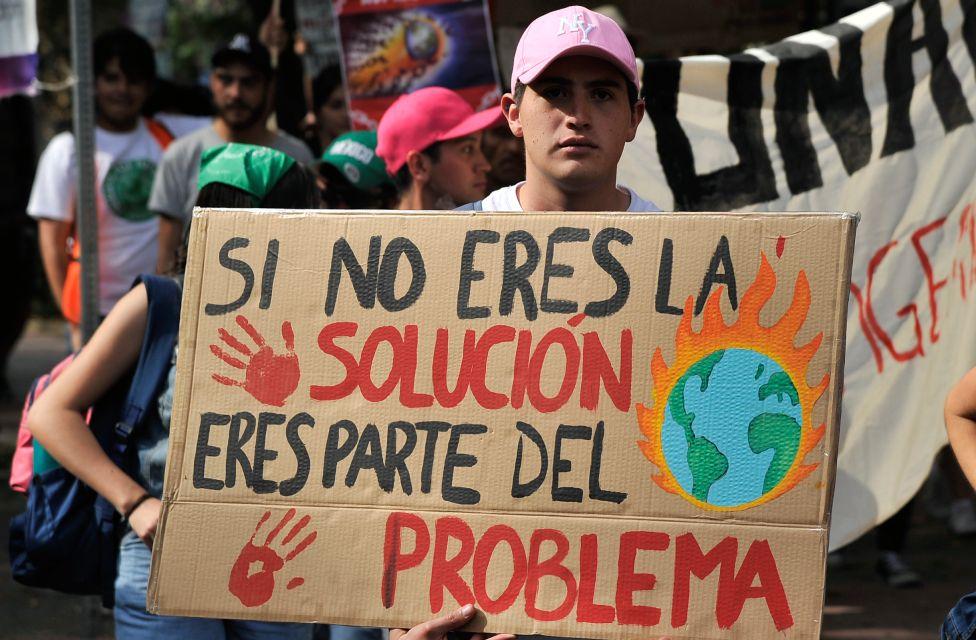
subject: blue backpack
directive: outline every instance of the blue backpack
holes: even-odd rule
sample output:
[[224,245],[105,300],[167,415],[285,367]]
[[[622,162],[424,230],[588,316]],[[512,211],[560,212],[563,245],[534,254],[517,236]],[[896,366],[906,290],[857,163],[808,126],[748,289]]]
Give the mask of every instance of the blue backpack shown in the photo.
[[[26,510],[10,520],[9,555],[13,579],[22,584],[75,594],[100,595],[105,606],[112,607],[119,541],[123,532],[120,517],[110,503],[61,466],[33,475],[28,491]],[[119,467],[131,474],[136,460],[129,450],[130,435],[157,408],[153,407],[169,369],[178,331],[182,287],[174,279],[147,275],[140,278],[148,293],[147,323],[138,362],[131,377],[125,376],[94,404],[88,424],[102,448]]]

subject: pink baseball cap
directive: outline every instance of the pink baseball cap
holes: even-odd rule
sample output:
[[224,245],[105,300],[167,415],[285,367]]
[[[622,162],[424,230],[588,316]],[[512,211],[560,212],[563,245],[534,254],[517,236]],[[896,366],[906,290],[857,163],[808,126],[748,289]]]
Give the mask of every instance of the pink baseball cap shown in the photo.
[[434,143],[467,136],[500,123],[503,118],[503,113],[498,105],[478,112],[457,92],[441,87],[427,87],[399,97],[384,113],[378,125],[376,153],[385,161],[389,174],[394,174],[405,164],[409,151],[422,151]]
[[532,22],[522,34],[515,53],[511,84],[511,91],[515,91],[516,83],[530,84],[556,59],[569,55],[583,55],[601,58],[617,66],[629,81],[639,86],[636,58],[634,51],[621,27],[609,17],[580,6],[570,6],[543,15]]

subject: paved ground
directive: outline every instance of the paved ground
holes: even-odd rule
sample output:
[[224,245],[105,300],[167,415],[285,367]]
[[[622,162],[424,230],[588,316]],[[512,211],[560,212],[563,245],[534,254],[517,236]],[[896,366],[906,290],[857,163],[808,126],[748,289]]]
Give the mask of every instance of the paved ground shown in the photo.
[[[828,640],[926,640],[937,637],[939,625],[947,609],[963,594],[976,588],[976,538],[961,540],[949,536],[941,523],[921,514],[910,538],[910,559],[926,578],[925,587],[916,590],[896,591],[885,587],[874,575],[874,551],[871,539],[863,539],[847,548],[845,566],[828,571],[823,639]],[[7,521],[22,507],[22,498],[6,489],[10,457],[20,408],[9,406],[0,407],[0,560],[0,638],[60,638],[83,639],[112,637],[111,616],[101,610],[96,599],[75,597],[22,587],[11,580],[7,558]],[[22,396],[32,378],[46,370],[64,354],[65,342],[57,327],[33,324],[14,355],[10,367],[10,376],[17,398]]]

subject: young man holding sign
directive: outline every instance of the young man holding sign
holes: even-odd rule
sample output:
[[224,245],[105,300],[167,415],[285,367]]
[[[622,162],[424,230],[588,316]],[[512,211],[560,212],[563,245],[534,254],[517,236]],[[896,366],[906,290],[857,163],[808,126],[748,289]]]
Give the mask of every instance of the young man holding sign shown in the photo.
[[582,7],[572,6],[540,16],[528,26],[517,45],[510,93],[504,95],[500,104],[513,134],[526,142],[526,181],[491,192],[486,199],[467,205],[460,210],[511,211],[660,211],[656,205],[639,197],[633,190],[616,184],[616,169],[625,144],[633,139],[644,114],[644,103],[638,96],[638,74],[635,54],[622,29],[612,19]]

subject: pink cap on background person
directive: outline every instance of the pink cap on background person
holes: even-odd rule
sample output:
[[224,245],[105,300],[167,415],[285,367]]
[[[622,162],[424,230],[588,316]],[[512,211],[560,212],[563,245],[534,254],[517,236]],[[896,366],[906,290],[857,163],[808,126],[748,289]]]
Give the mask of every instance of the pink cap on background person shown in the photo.
[[609,17],[580,6],[571,6],[545,14],[530,23],[521,36],[515,53],[511,84],[511,89],[514,93],[517,82],[529,85],[556,59],[569,55],[583,55],[601,58],[617,66],[628,80],[635,85],[639,85],[636,56],[622,28]]
[[399,97],[384,113],[378,125],[376,153],[385,161],[389,174],[395,174],[406,162],[408,153],[412,151],[422,151],[434,143],[464,137],[501,123],[504,115],[498,105],[478,112],[459,94],[452,90],[440,87],[427,87]]

